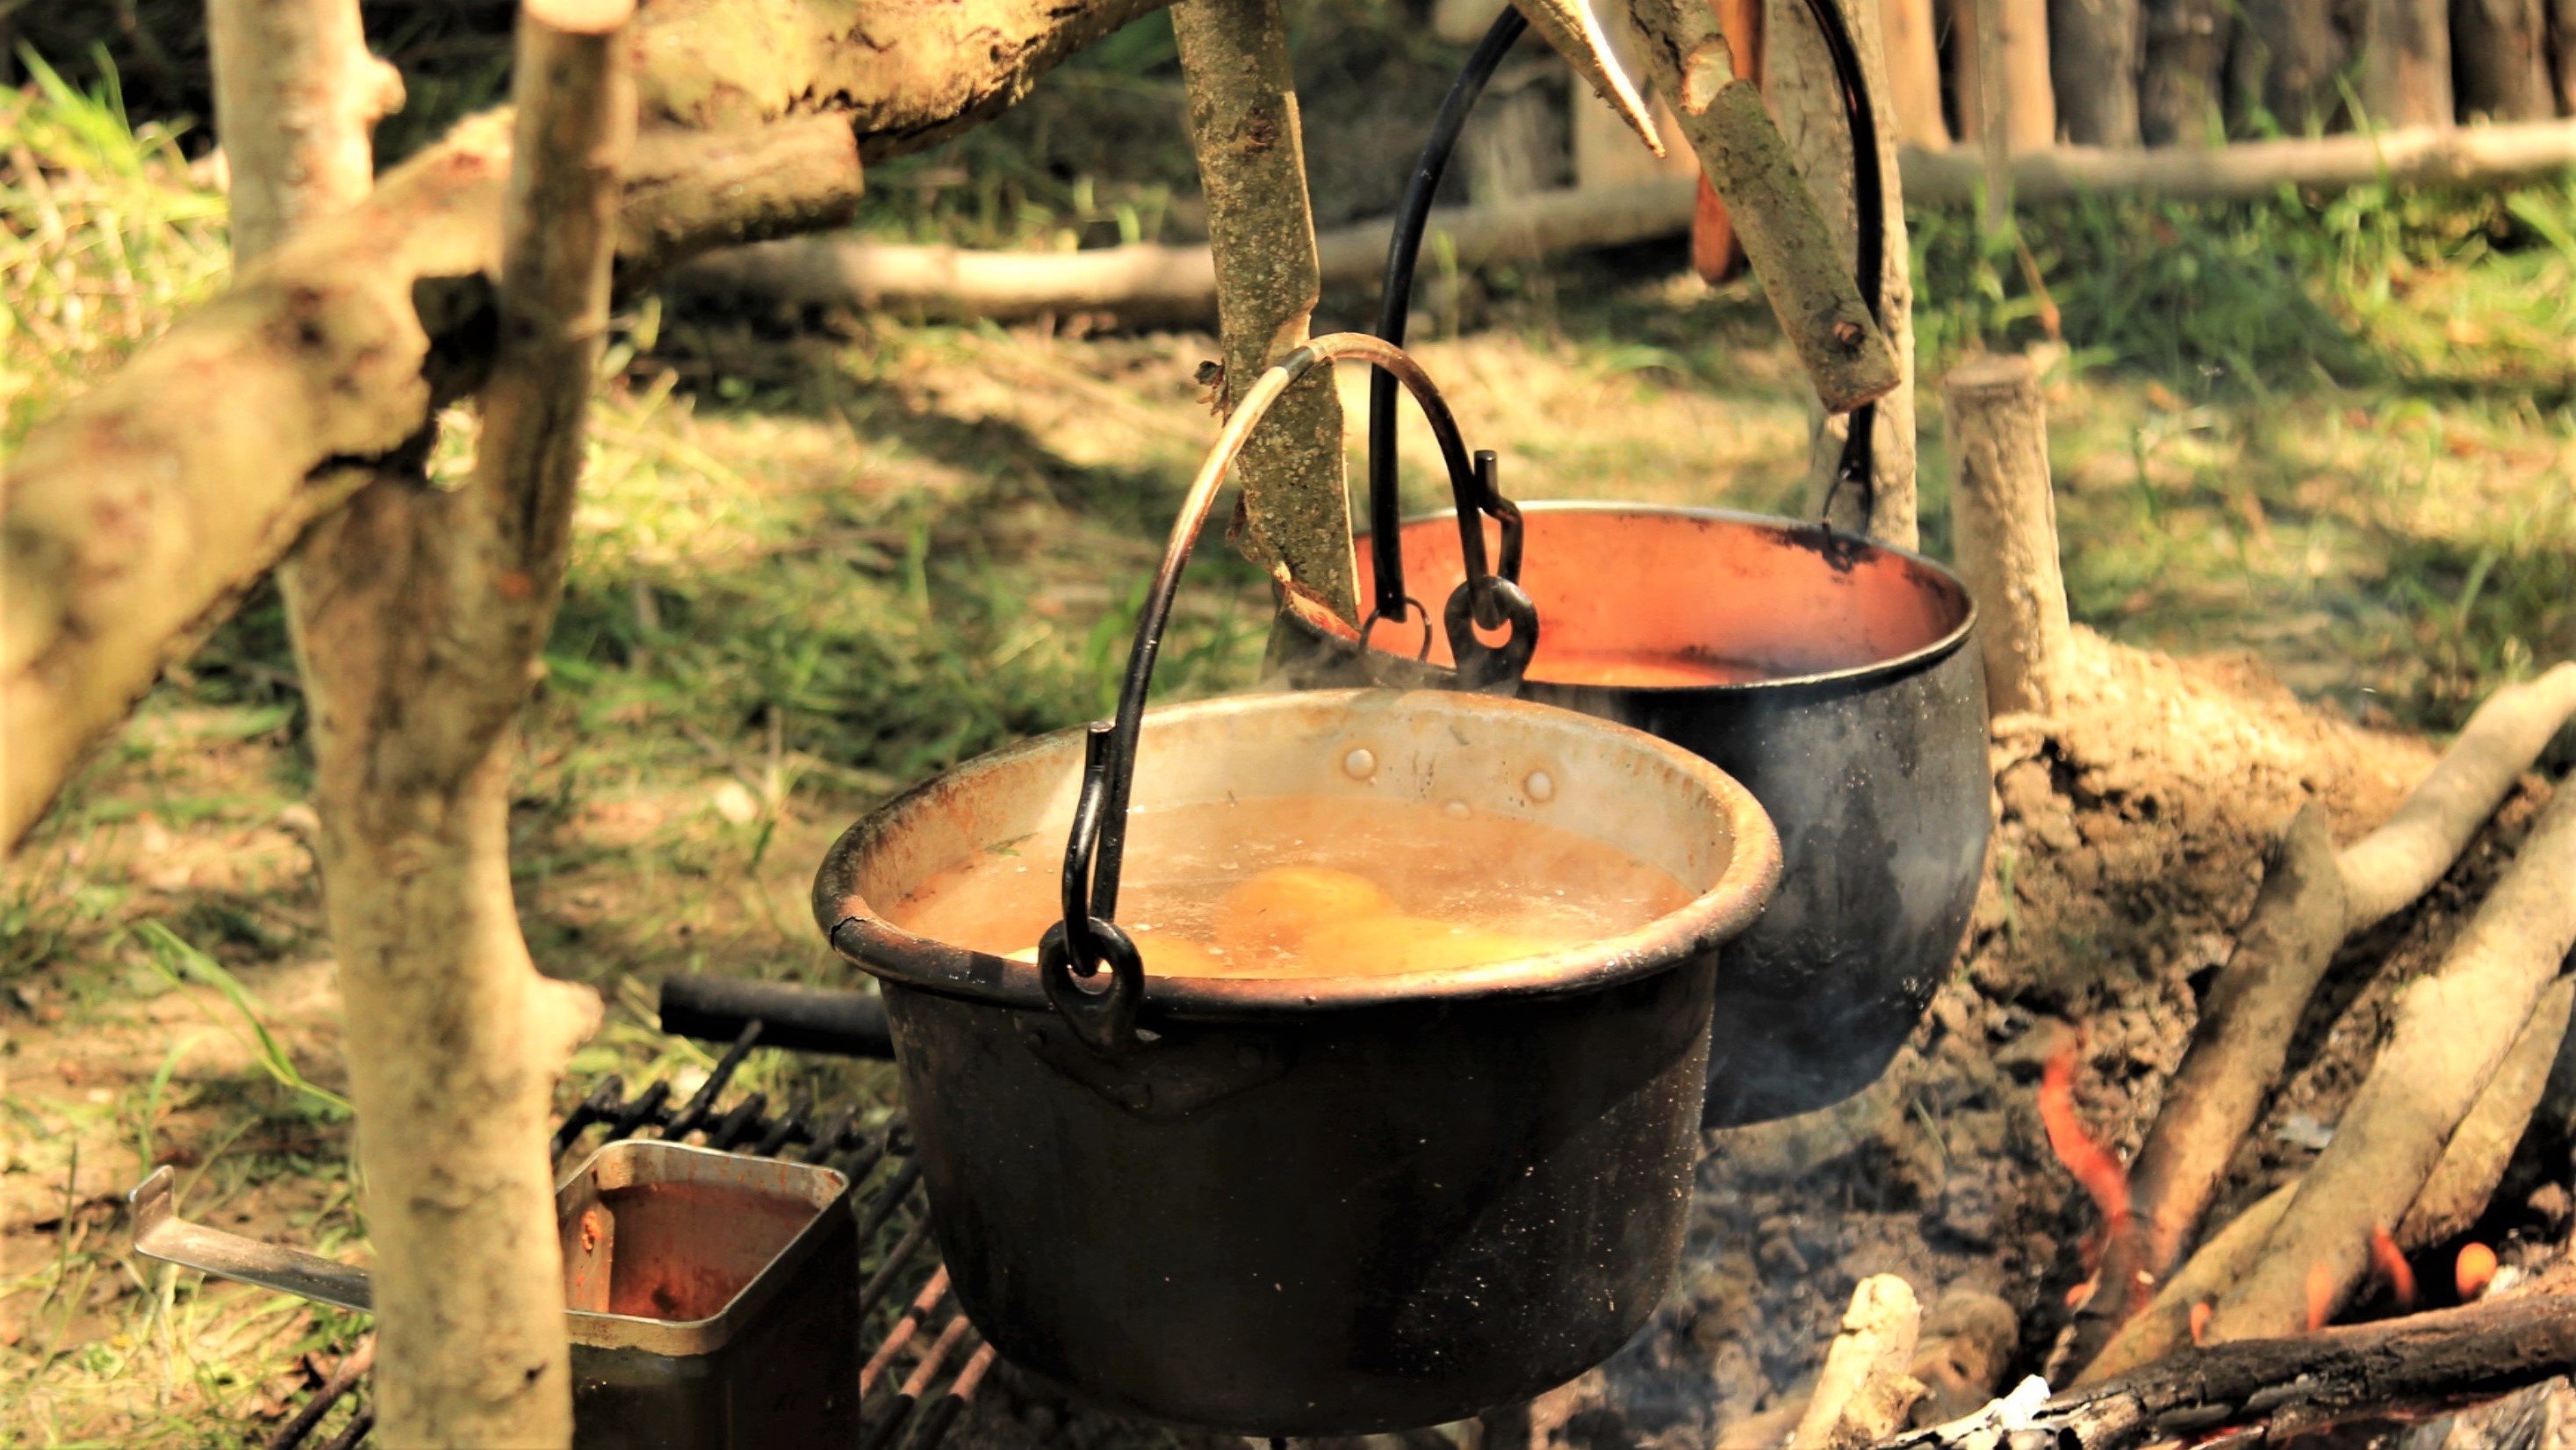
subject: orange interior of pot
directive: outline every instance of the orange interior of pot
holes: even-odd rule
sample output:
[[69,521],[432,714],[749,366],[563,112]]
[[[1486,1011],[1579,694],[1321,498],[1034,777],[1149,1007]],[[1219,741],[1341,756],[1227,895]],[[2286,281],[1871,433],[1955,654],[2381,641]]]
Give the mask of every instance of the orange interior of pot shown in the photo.
[[[1836,673],[1895,661],[1942,643],[1962,629],[1971,614],[1967,591],[1950,573],[1914,556],[1841,539],[1830,554],[1819,531],[1749,516],[1667,509],[1542,504],[1527,506],[1523,585],[1538,609],[1542,633],[1528,678],[1553,683],[1633,686],[1718,685]],[[1435,621],[1463,575],[1456,524],[1446,515],[1409,522],[1402,531],[1407,592],[1432,612],[1431,662],[1452,664],[1448,643]],[[1412,655],[1422,644],[1418,620],[1379,623],[1370,643],[1384,652]],[[1360,595],[1367,599],[1375,583],[1365,539],[1358,551]],[[1499,529],[1487,522],[1488,550],[1499,559]]]

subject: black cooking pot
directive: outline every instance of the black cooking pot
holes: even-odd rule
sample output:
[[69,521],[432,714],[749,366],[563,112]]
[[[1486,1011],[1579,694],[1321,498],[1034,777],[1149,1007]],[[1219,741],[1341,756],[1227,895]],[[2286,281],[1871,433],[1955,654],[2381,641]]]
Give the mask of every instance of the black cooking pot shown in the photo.
[[[880,980],[935,1229],[961,1307],[1011,1361],[1124,1410],[1260,1436],[1363,1433],[1452,1421],[1563,1382],[1607,1356],[1644,1324],[1679,1260],[1694,1162],[1719,948],[1758,914],[1778,874],[1777,841],[1750,794],[1701,757],[1602,719],[1482,694],[1364,690],[1281,693],[1144,711],[1144,693],[1175,583],[1234,450],[1286,383],[1323,358],[1356,354],[1406,374],[1455,463],[1465,458],[1437,395],[1392,345],[1350,334],[1300,347],[1247,395],[1192,489],[1142,617],[1115,725],[1056,734],[970,762],[870,813],[834,846],[815,882],[815,916],[838,953]],[[1693,897],[1643,928],[1542,955],[1471,968],[1270,979],[1146,975],[1140,953],[1114,920],[1123,858],[1159,856],[1157,809],[1269,799],[1419,801],[1454,816],[1525,820],[1592,837],[1673,875]],[[924,939],[893,925],[885,909],[997,843],[1065,838],[1061,922],[1046,933],[1031,964]],[[1498,618],[1526,619],[1519,591],[1471,566],[1462,599],[1485,594]]]
[[[1711,1127],[1762,1121],[1830,1105],[1870,1084],[1908,1037],[1951,967],[1973,906],[1990,828],[1983,663],[1969,642],[1975,611],[1963,583],[1933,561],[1789,521],[1716,511],[1605,504],[1531,503],[1520,508],[1526,550],[1520,583],[1544,624],[1519,695],[1630,725],[1694,751],[1743,783],[1765,807],[1783,843],[1783,880],[1767,911],[1732,947],[1717,986],[1705,1121]],[[1325,687],[1360,679],[1412,688],[1454,683],[1448,638],[1378,625],[1365,660],[1348,625],[1303,600],[1289,600],[1273,636],[1270,666],[1298,686]],[[1444,515],[1412,521],[1401,532],[1407,578],[1428,591],[1448,591],[1463,577],[1454,520]],[[1740,682],[1605,686],[1582,681],[1609,670],[1746,675]],[[1363,552],[1363,593],[1375,582]]]
[[[1515,686],[1525,696],[1631,724],[1704,755],[1755,792],[1783,840],[1784,883],[1766,914],[1732,950],[1718,989],[1705,1122],[1714,1128],[1767,1120],[1831,1105],[1873,1082],[1912,1031],[1952,964],[1972,909],[1990,827],[1982,662],[1967,644],[1975,609],[1962,581],[1932,560],[1796,521],[1673,507],[1504,503],[1485,455],[1478,490],[1454,489],[1467,530],[1451,519],[1397,520],[1394,377],[1371,378],[1370,530],[1362,536],[1360,597],[1371,602],[1366,658],[1348,626],[1302,597],[1284,600],[1270,662],[1295,685]],[[1401,343],[1416,259],[1435,189],[1468,111],[1523,25],[1508,7],[1460,72],[1421,156],[1390,242],[1378,333]],[[1854,148],[1858,290],[1873,312],[1881,302],[1883,210],[1874,122],[1858,60],[1837,5],[1808,0],[1836,74]],[[1487,520],[1500,527],[1500,573],[1518,582],[1540,621],[1535,657],[1478,649],[1455,586],[1482,575]],[[1854,410],[1836,479],[1865,498],[1872,485],[1873,409]],[[1741,681],[1682,683],[1717,662],[1740,667]],[[1450,603],[1440,631],[1410,594]],[[1448,670],[1453,639],[1471,655],[1463,673]],[[1473,619],[1490,630],[1500,616],[1480,607]]]

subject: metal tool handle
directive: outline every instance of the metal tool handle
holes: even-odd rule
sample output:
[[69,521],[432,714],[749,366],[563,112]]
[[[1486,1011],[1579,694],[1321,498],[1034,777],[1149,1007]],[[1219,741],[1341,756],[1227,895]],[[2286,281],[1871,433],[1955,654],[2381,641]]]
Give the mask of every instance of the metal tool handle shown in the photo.
[[[1139,617],[1114,720],[1090,726],[1083,777],[1061,876],[1061,918],[1041,939],[1038,966],[1048,999],[1084,1043],[1101,1052],[1123,1052],[1136,1046],[1135,1019],[1145,990],[1141,954],[1114,921],[1133,776],[1152,673],[1183,571],[1233,462],[1260,421],[1284,391],[1313,368],[1346,357],[1360,358],[1390,372],[1414,395],[1429,422],[1460,498],[1479,486],[1453,416],[1435,385],[1412,358],[1395,345],[1365,333],[1339,333],[1309,340],[1268,369],[1243,396],[1188,490]],[[1452,602],[1452,613],[1464,618],[1476,614],[1470,593],[1481,579],[1511,637],[1494,654],[1502,661],[1535,649],[1537,614],[1517,585],[1486,572],[1481,524],[1472,525],[1467,579]],[[1095,976],[1104,963],[1113,970],[1106,989],[1087,989],[1075,979]],[[1469,649],[1482,649],[1469,630]]]
[[[1412,287],[1434,197],[1467,117],[1504,57],[1527,26],[1517,8],[1505,6],[1454,80],[1415,166],[1391,234],[1376,332],[1384,340],[1401,345],[1407,332]],[[1870,315],[1879,317],[1883,297],[1885,203],[1875,121],[1855,44],[1836,0],[1806,0],[1833,65],[1854,152],[1857,288]],[[1372,614],[1400,617],[1407,611],[1401,544],[1401,508],[1396,479],[1396,381],[1382,371],[1371,378],[1367,473],[1374,602]],[[1829,527],[1833,499],[1847,483],[1861,488],[1865,515],[1874,507],[1874,402],[1852,410],[1846,441],[1823,510]],[[1463,499],[1457,505],[1463,535],[1482,532]],[[1490,629],[1497,623],[1480,612],[1477,621]],[[1506,537],[1518,526],[1517,510],[1513,510]],[[1517,566],[1503,574],[1517,584]]]
[[369,1273],[310,1253],[212,1229],[177,1217],[173,1205],[175,1175],[166,1165],[157,1169],[127,1194],[135,1250],[141,1256],[314,1301],[363,1312],[373,1311]]
[[663,1032],[718,1044],[736,1043],[748,1023],[756,1021],[763,1026],[758,1041],[763,1046],[868,1059],[890,1060],[894,1054],[884,1000],[875,993],[722,977],[680,974],[665,978],[660,988],[659,1015]]

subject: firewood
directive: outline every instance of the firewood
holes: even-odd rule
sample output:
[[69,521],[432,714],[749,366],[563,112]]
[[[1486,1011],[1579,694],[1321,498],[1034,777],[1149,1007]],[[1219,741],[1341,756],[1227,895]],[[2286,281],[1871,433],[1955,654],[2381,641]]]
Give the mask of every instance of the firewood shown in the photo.
[[[2576,979],[2560,978],[2544,994],[2502,1068],[2489,1080],[2395,1233],[2396,1245],[2410,1254],[2444,1243],[2466,1229],[2484,1210],[2541,1095],[2576,1000]],[[2192,1344],[2195,1310],[2204,1314],[2251,1269],[2296,1193],[2297,1179],[2273,1190],[2203,1242],[2184,1265],[2162,1282],[2149,1306],[2122,1324],[2113,1339],[2074,1381],[2082,1385],[2121,1374]]]
[[2410,1250],[2446,1242],[2467,1231],[2484,1212],[2504,1174],[2542,1096],[2567,1031],[2572,1004],[2576,1004],[2576,978],[2561,977],[2546,989],[2508,1054],[2442,1150],[2442,1154],[2395,1233],[2400,1245]]
[[[1172,11],[1187,100],[1186,117],[1207,207],[1223,353],[1222,402],[1230,411],[1274,361],[1306,340],[1321,281],[1284,14],[1278,0],[1182,0]],[[1242,455],[1236,542],[1253,562],[1287,577],[1349,623],[1359,623],[1340,399],[1327,372],[1320,369],[1287,391]]]
[[2119,1325],[2116,1335],[2072,1381],[2079,1386],[2121,1375],[2194,1345],[2196,1321],[2250,1269],[2296,1192],[2295,1180],[2266,1195],[2205,1241],[2182,1267],[2163,1281],[2149,1305]]
[[[2385,824],[2336,854],[2322,812],[2312,805],[2286,831],[2233,955],[2213,985],[2185,1060],[2165,1091],[2165,1106],[2131,1168],[2132,1202],[2140,1232],[2111,1241],[2101,1267],[2103,1284],[2153,1283],[2171,1268],[2223,1182],[2228,1162],[2281,1072],[2291,1032],[2339,945],[2352,933],[2383,919],[2429,889],[2576,708],[2576,665],[2562,664],[2530,683],[2501,690],[2475,713],[2449,750]],[[2126,1290],[2096,1296],[2079,1311],[2071,1353],[2078,1365],[2096,1358],[2129,1309]],[[2527,995],[2503,1033],[2518,1031],[2531,1006]],[[2423,1181],[2420,1176],[2402,1186],[2408,1203]],[[2456,1115],[2440,1125],[2444,1137],[2459,1120]],[[2356,1253],[2370,1224],[2355,1232]]]
[[1922,1312],[1910,1285],[1897,1275],[1879,1274],[1863,1279],[1855,1290],[1813,1392],[1789,1442],[1791,1450],[1859,1450],[1905,1427],[1914,1404],[1924,1396],[1926,1387],[1909,1374],[1916,1350]]
[[2073,640],[2060,564],[2053,490],[2047,452],[2045,406],[2033,365],[2018,354],[1971,359],[1952,368],[1942,383],[1959,563],[1978,607],[1980,648],[1986,665],[1989,713],[2053,711],[2061,701]]
[[2562,788],[2545,808],[2512,863],[2434,974],[2407,986],[2391,1035],[2252,1270],[2218,1305],[2208,1333],[2215,1343],[2290,1332],[2304,1322],[2311,1273],[2329,1275],[2338,1299],[2360,1281],[2367,1269],[2370,1233],[2403,1219],[2452,1135],[2516,1041],[2576,936],[2576,788]]
[[2251,1339],[2174,1355],[2141,1369],[2055,1395],[2007,1429],[1982,1416],[1881,1441],[1882,1450],[1987,1450],[2028,1444],[2059,1450],[2127,1450],[2157,1441],[2194,1440],[2224,1430],[2263,1430],[2271,1443],[2351,1419],[2405,1414],[2496,1397],[2561,1375],[2576,1362],[2576,1296],[2562,1291],[2514,1297],[2284,1338]]
[[2440,878],[2518,778],[2576,712],[2576,663],[2562,663],[2529,683],[2500,689],[2475,713],[2430,776],[2409,795],[2387,823],[2341,853],[2353,931],[2367,928],[2415,899]]

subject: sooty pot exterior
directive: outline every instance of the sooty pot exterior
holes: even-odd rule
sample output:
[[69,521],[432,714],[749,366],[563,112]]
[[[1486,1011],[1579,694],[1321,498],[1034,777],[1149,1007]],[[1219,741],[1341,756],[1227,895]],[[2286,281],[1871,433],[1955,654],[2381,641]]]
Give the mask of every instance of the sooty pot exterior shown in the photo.
[[[1704,1125],[1726,1128],[1831,1106],[1874,1082],[1912,1032],[1952,966],[1972,911],[1991,827],[1983,662],[1970,643],[1975,611],[1963,584],[1935,562],[1782,519],[1645,505],[1526,504],[1527,560],[1522,577],[1542,620],[1538,651],[1519,696],[1629,725],[1693,751],[1745,785],[1770,815],[1782,842],[1783,876],[1769,908],[1730,948],[1716,991]],[[1365,681],[1425,689],[1454,681],[1445,640],[1416,664],[1417,627],[1380,623],[1365,661],[1330,618],[1290,607],[1274,630],[1269,667],[1298,688],[1333,688]],[[1551,664],[1568,656],[1713,659],[1768,676],[1739,683],[1629,687],[1549,681]],[[1437,608],[1462,577],[1452,516],[1412,520],[1403,530],[1407,590]],[[1363,547],[1361,595],[1373,587]]]
[[1053,1018],[890,985],[886,994],[937,1238],[961,1305],[1011,1361],[1130,1412],[1259,1435],[1357,1434],[1453,1421],[1562,1383],[1609,1355],[1645,1322],[1665,1288],[1684,1235],[1716,963],[1713,951],[1673,970],[1572,999],[1503,999],[1365,1009],[1309,1021],[1178,1027],[1124,1061],[1093,1056]]
[[1072,731],[978,758],[879,808],[845,834],[817,873],[815,917],[840,954],[880,980],[935,1228],[960,1303],[1011,1361],[1126,1411],[1262,1436],[1367,1433],[1451,1421],[1560,1383],[1607,1356],[1646,1321],[1679,1260],[1721,951],[1760,910],[1778,877],[1777,839],[1750,793],[1703,760],[1655,738],[1565,710],[1446,691],[1317,690],[1194,702],[1143,717],[1132,850],[1151,856],[1164,807],[1364,797],[1549,825],[1617,846],[1695,893],[1655,921],[1531,957],[1452,968],[1243,977],[1142,974],[1133,1037],[1066,1025],[1031,964],[911,934],[887,915],[927,882],[1008,842],[1062,840],[1073,811],[1084,742]]

